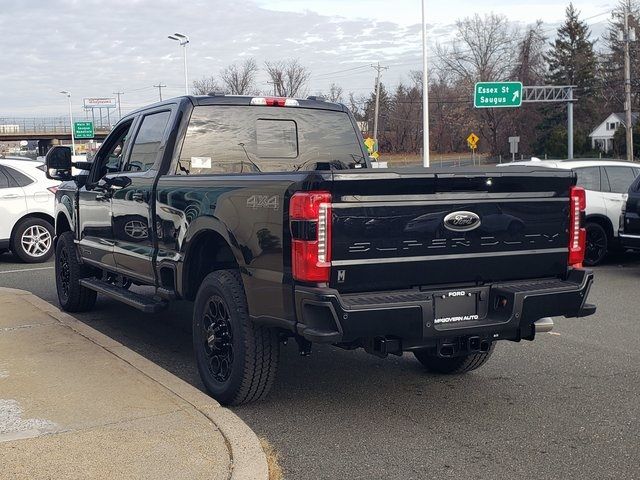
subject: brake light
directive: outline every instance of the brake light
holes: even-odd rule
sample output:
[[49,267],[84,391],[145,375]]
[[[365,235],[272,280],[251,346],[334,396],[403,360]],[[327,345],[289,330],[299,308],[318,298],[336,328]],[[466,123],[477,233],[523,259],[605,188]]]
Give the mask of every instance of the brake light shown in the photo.
[[586,231],[582,226],[582,222],[586,205],[585,189],[573,186],[570,191],[570,204],[569,227],[569,248],[568,265],[576,267],[582,267],[582,263],[585,255],[586,235]]
[[301,192],[293,195],[290,202],[290,210],[289,214],[292,239],[292,272],[294,279],[309,282],[328,282],[330,277],[331,255],[331,194],[327,192]]
[[47,190],[53,194],[55,195],[59,188],[58,186],[53,186],[51,187],[47,187]]
[[251,99],[251,105],[258,106],[269,106],[288,107],[299,106],[299,102],[295,99],[280,97],[255,97]]

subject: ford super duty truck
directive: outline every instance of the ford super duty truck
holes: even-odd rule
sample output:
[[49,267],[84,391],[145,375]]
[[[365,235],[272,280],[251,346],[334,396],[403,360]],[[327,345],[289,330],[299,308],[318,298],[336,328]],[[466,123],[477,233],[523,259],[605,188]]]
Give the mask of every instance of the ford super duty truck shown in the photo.
[[443,374],[472,371],[487,361],[498,341],[533,340],[537,332],[550,329],[553,316],[580,317],[594,313],[596,307],[586,302],[593,275],[583,268],[585,196],[573,172],[531,167],[480,170],[446,169],[385,170],[372,168],[355,121],[346,107],[316,98],[300,99],[212,95],[179,97],[129,113],[113,129],[91,162],[72,162],[69,148],[55,146],[46,156],[48,176],[65,181],[56,193],[55,270],[58,296],[62,308],[71,312],[91,309],[100,293],[153,315],[175,299],[193,300],[193,344],[198,368],[208,392],[224,404],[238,404],[258,399],[268,393],[276,372],[280,343],[294,338],[302,354],[309,354],[313,343],[326,343],[348,349],[360,348],[379,356],[412,352],[428,371]]

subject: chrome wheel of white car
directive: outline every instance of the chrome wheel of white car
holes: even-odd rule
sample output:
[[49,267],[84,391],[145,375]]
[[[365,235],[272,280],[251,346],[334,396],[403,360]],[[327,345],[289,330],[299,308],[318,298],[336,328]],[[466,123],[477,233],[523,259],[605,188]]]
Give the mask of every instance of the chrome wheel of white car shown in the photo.
[[25,230],[22,235],[21,242],[22,246],[26,253],[33,257],[40,257],[47,254],[51,250],[52,239],[51,235],[45,227],[40,225],[33,225]]
[[49,259],[53,252],[53,241],[54,229],[51,223],[44,219],[37,217],[28,217],[19,222],[14,229],[11,247],[12,252],[23,261],[29,263],[34,263],[43,262]]

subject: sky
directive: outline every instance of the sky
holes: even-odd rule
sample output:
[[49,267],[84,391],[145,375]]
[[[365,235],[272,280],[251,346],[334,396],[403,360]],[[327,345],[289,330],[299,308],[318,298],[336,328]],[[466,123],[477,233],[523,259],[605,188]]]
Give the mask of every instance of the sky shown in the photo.
[[[59,91],[71,91],[75,115],[82,116],[81,104],[84,97],[114,97],[113,92],[122,91],[122,113],[158,100],[157,83],[168,85],[162,90],[165,98],[184,94],[184,72],[181,46],[166,37],[178,31],[189,35],[188,66],[190,81],[219,73],[227,65],[253,56],[260,65],[269,60],[296,58],[312,72],[309,94],[327,91],[332,82],[338,83],[346,93],[368,94],[373,86],[375,71],[368,65],[379,61],[390,68],[384,72],[383,82],[392,86],[407,78],[410,71],[421,69],[421,0],[245,0],[236,2],[215,0],[16,0],[0,0],[0,30],[2,37],[0,51],[0,118],[65,115],[68,101]],[[496,0],[489,2],[457,0],[453,9],[447,2],[426,0],[426,20],[430,46],[453,41],[456,20],[463,17],[494,12],[506,15],[515,27],[523,27],[541,18],[548,26],[550,37],[564,16],[565,3],[555,0]],[[609,12],[617,2],[601,0],[575,0],[575,4],[597,36],[605,29]],[[258,77],[259,87],[267,90],[266,77],[262,72]]]

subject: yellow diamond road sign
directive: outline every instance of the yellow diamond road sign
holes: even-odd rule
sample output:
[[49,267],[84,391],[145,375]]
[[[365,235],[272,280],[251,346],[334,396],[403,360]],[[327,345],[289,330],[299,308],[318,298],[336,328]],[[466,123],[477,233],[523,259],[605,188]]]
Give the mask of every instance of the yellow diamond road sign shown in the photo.
[[471,133],[467,138],[467,141],[469,145],[472,149],[475,149],[479,140],[479,138],[475,133]]

